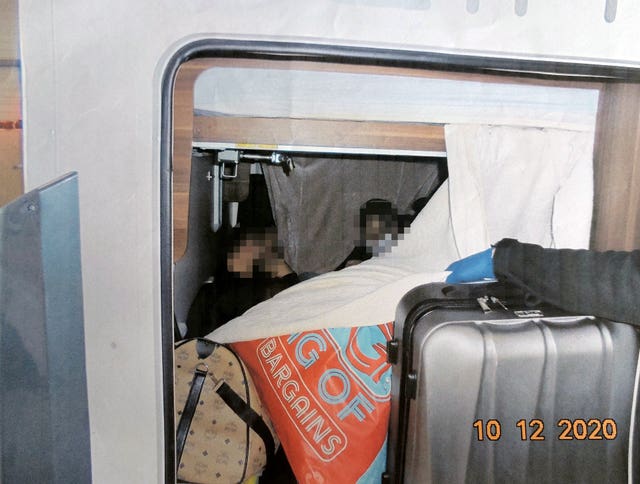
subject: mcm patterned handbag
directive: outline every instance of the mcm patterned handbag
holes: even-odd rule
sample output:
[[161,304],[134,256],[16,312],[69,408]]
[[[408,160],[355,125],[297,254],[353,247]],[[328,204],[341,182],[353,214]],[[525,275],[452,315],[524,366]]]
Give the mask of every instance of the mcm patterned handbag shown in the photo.
[[270,420],[265,412],[249,374],[243,363],[229,347],[202,338],[194,338],[177,343],[175,347],[175,388],[177,476],[179,480],[197,484],[220,483],[241,483],[254,476],[259,475],[275,452],[277,443]]

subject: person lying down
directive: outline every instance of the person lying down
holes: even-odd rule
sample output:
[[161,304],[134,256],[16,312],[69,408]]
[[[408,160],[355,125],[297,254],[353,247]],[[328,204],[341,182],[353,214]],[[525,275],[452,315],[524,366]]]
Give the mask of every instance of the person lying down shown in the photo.
[[[343,269],[307,278],[279,293],[270,299],[250,308],[242,315],[217,328],[208,337],[222,343],[248,340],[291,333],[307,329],[362,326],[374,324],[388,323],[394,319],[395,308],[401,297],[412,288],[423,283],[443,281],[446,275],[441,268],[458,257],[451,244],[434,244],[434,238],[426,235],[430,232],[446,232],[448,226],[438,209],[435,214],[425,208],[415,217],[408,230],[404,229],[403,217],[394,214],[393,206],[375,201],[383,215],[377,218],[377,239],[373,242],[373,224],[363,224],[363,243],[359,254],[349,262],[350,257],[341,265]],[[447,190],[439,190],[442,203],[446,202]],[[425,250],[433,254],[431,258],[424,258]]]
[[186,337],[194,337],[203,336],[242,314],[248,309],[299,282],[299,278],[285,262],[281,246],[278,242],[275,227],[251,228],[239,231],[226,255],[226,266],[215,275],[214,282],[204,285],[190,309],[187,321],[188,331]]
[[[318,276],[313,273],[296,274],[285,261],[283,247],[277,236],[276,227],[254,227],[238,231],[231,246],[226,255],[226,266],[215,275],[214,282],[203,286],[189,312],[187,323],[188,328],[187,337],[196,337],[205,335],[244,313],[253,306],[300,282]],[[391,251],[403,234],[411,215],[400,215],[391,202],[381,199],[371,199],[360,207],[357,221],[360,237],[355,243],[355,248],[336,270],[355,265],[372,258]]]

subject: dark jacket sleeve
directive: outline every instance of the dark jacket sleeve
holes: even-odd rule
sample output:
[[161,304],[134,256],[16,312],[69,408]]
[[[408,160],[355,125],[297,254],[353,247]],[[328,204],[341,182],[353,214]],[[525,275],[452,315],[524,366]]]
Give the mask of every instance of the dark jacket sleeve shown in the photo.
[[578,314],[589,314],[616,321],[640,324],[640,251],[624,252],[611,251],[599,252],[584,250],[560,249],[546,249],[536,245],[523,243],[510,239],[504,239],[495,245],[494,262],[494,272],[499,280],[509,282],[524,289],[538,298],[563,309]]

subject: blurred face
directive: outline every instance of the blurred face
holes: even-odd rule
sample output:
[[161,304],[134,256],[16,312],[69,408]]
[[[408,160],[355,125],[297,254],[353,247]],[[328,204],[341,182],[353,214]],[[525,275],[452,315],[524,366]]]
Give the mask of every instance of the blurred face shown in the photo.
[[366,250],[373,255],[377,256],[385,252],[389,252],[393,246],[397,244],[399,230],[397,217],[390,214],[368,214],[365,220],[364,235],[363,240]]
[[243,278],[252,278],[254,265],[261,257],[261,255],[264,251],[264,247],[258,241],[248,238],[241,240],[233,246],[232,250],[227,259],[227,269],[231,272]]
[[242,278],[252,278],[255,272],[270,273],[275,271],[282,258],[276,234],[274,230],[268,230],[263,232],[249,232],[238,241],[233,247],[227,258],[227,269],[231,272]]

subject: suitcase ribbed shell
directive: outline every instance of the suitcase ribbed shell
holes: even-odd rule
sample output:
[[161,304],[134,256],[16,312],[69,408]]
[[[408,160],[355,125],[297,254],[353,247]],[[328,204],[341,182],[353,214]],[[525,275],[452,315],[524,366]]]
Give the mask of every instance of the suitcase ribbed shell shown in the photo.
[[519,298],[510,300],[507,311],[497,308],[486,314],[477,306],[432,309],[434,290],[443,290],[443,285],[412,291],[399,306],[394,338],[403,337],[400,362],[394,366],[392,394],[398,401],[392,405],[391,428],[390,432],[389,467],[391,480],[412,483],[491,483],[496,482],[611,483],[628,482],[637,366],[639,346],[637,330],[631,326],[588,317],[565,315],[551,308],[543,308],[532,317],[517,317],[512,310]]

